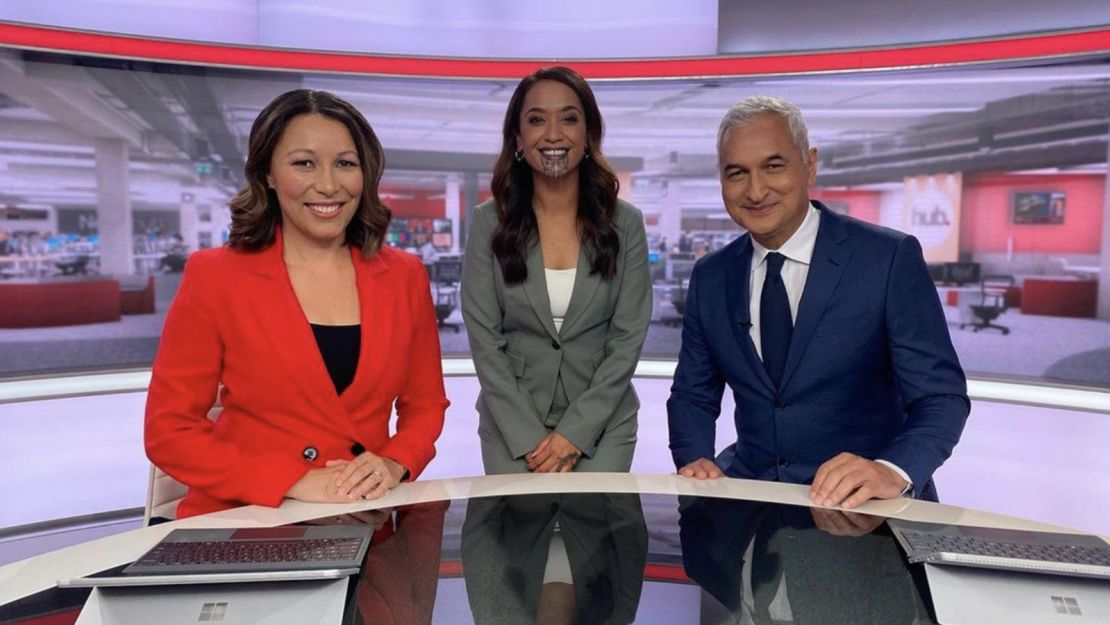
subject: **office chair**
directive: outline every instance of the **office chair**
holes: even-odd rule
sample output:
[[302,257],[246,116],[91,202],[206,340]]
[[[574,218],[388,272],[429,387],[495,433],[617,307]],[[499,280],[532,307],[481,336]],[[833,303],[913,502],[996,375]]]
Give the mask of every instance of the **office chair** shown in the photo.
[[679,316],[664,320],[664,325],[672,327],[677,327],[682,325],[685,312],[688,279],[686,280],[680,278],[670,291],[670,299],[672,306]]
[[[161,523],[175,520],[177,507],[186,494],[187,487],[173,478],[151,463],[149,468],[148,485],[144,516],[143,527],[149,526],[153,523]],[[217,401],[207,414],[208,419],[215,422],[222,411],[222,405],[217,394]]]
[[435,308],[438,328],[452,328],[456,333],[460,333],[460,324],[446,321],[458,306],[458,285],[461,280],[462,262],[459,257],[442,257],[435,261],[432,267],[435,301]]
[[1014,280],[1013,276],[992,275],[982,277],[981,286],[981,299],[979,304],[970,306],[971,311],[977,319],[975,322],[961,324],[961,329],[970,325],[975,332],[989,328],[999,330],[1004,335],[1008,335],[1011,330],[1007,327],[991,323],[999,316],[1008,309],[1006,299],[1008,292],[1014,285]]
[[56,275],[71,276],[79,274],[88,275],[88,270],[87,266],[90,260],[89,255],[78,255],[71,260],[65,261],[55,261],[55,267],[59,270]]
[[182,273],[188,258],[183,254],[175,252],[168,252],[159,261],[158,269],[166,273]]

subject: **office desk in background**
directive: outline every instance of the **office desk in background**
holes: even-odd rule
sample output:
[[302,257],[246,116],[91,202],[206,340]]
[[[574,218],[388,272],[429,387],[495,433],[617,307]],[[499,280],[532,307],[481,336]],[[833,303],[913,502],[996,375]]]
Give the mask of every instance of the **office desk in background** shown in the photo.
[[[733,622],[750,602],[762,610],[785,578],[788,602],[796,621],[839,623],[933,623],[921,570],[906,564],[897,544],[879,520],[888,517],[930,522],[1059,531],[1053,526],[956,507],[904,499],[868,502],[854,524],[875,528],[858,536],[840,535],[848,525],[838,511],[810,508],[805,486],[742,480],[695,481],[673,475],[601,474],[528,474],[404,483],[381,501],[326,505],[287,501],[280,509],[246,507],[128,532],[0,567],[0,623],[73,624],[89,591],[53,588],[56,580],[113,569],[132,561],[174,527],[267,527],[301,522],[324,523],[372,522],[379,527],[347,608],[359,611],[366,623],[533,623],[542,594],[547,606],[562,606],[584,623],[662,623]],[[746,553],[758,574],[741,574]]]
[[1098,295],[1098,280],[1063,276],[1053,277],[1027,277],[1023,282],[1022,288],[1021,309],[1022,314],[1084,318],[1092,318],[1096,315]]
[[19,328],[61,326],[118,321],[121,317],[121,286],[118,280],[109,277],[50,278],[39,280],[11,280],[0,282],[0,328]]
[[980,304],[982,299],[982,290],[980,285],[953,286],[937,285],[938,295],[944,311],[946,319],[950,324],[972,323],[976,320],[970,306]]

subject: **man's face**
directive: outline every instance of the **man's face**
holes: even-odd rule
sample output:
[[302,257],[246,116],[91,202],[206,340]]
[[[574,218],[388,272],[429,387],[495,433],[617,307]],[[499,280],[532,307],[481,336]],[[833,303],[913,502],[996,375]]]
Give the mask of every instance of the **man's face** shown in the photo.
[[810,148],[807,160],[793,142],[786,121],[776,114],[766,113],[728,129],[723,138],[719,160],[720,177],[725,208],[735,222],[750,232],[755,240],[768,249],[778,250],[802,224],[809,206],[808,187],[815,182],[817,150]]

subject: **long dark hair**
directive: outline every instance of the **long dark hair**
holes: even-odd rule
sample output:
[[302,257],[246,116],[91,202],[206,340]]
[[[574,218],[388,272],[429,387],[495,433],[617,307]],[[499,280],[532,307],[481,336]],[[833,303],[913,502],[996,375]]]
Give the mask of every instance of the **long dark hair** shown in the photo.
[[299,89],[281,94],[262,110],[254,122],[250,132],[248,153],[244,170],[246,182],[229,204],[231,212],[231,223],[228,244],[232,248],[257,251],[267,248],[273,243],[277,226],[281,223],[281,212],[275,191],[268,188],[267,179],[274,150],[289,123],[296,117],[306,114],[318,114],[344,124],[356,146],[363,177],[363,192],[355,215],[346,228],[346,244],[357,246],[365,259],[372,256],[380,249],[392,214],[379,197],[379,185],[384,169],[384,151],[370,125],[360,112],[348,102],[328,92]]
[[592,244],[594,255],[591,272],[600,274],[604,279],[612,279],[616,273],[616,258],[619,251],[619,237],[614,224],[619,186],[618,178],[601,152],[603,122],[594,94],[582,76],[568,67],[554,66],[537,70],[522,79],[511,97],[503,122],[503,145],[494,169],[491,190],[497,204],[498,224],[493,235],[491,246],[508,284],[526,281],[525,250],[538,230],[532,205],[533,172],[528,163],[515,158],[517,136],[520,129],[520,118],[526,93],[539,81],[550,80],[564,84],[576,93],[583,107],[587,136],[586,154],[578,166],[579,192],[578,221],[585,239]]

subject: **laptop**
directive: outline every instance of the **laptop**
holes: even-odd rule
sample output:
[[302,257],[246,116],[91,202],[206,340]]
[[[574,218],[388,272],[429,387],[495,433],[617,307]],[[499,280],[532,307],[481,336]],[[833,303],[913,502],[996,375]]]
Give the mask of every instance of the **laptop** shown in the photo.
[[1097,536],[1089,535],[1040,532],[914,522],[890,519],[888,524],[907,556],[909,562],[952,565],[1110,580],[1110,544]]
[[337,525],[231,529],[182,529],[173,531],[123,571],[58,581],[58,587],[94,587],[76,624],[80,625],[146,625],[150,623],[192,623],[217,619],[225,625],[280,625],[288,622],[335,625],[343,619],[349,576],[358,573],[368,549],[373,530],[371,525]]
[[217,621],[222,625],[341,625],[346,619],[349,578],[313,581],[308,580],[264,583],[209,583],[189,585],[162,585],[121,587],[99,586],[93,589],[74,625],[195,625],[199,622]]
[[1100,579],[976,568],[926,563],[924,567],[937,622],[943,625],[982,625],[988,623],[1004,623],[1008,625],[1105,625],[1110,622],[1110,584]]
[[1005,623],[1009,625],[1104,625],[1110,621],[1110,545],[1095,536],[922,523],[891,519],[887,522],[911,563],[923,563],[937,621],[943,625],[980,625],[984,623]]

